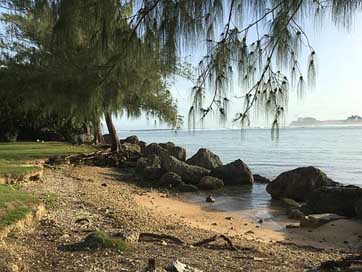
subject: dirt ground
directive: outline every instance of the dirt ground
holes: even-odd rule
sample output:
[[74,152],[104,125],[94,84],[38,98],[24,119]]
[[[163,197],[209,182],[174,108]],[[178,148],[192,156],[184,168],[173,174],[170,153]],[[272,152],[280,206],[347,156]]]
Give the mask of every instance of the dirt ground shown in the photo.
[[[322,261],[339,259],[347,255],[349,250],[345,248],[319,249],[309,246],[296,245],[276,239],[258,239],[258,231],[254,225],[246,222],[232,220],[223,228],[206,218],[200,213],[189,215],[186,206],[181,206],[177,209],[173,209],[180,201],[164,193],[140,186],[135,183],[133,175],[115,169],[80,166],[62,166],[55,169],[47,169],[41,181],[31,182],[24,185],[24,189],[42,197],[47,207],[47,214],[38,222],[34,222],[33,228],[23,233],[12,233],[0,243],[0,271],[118,271],[144,271],[149,258],[154,258],[159,267],[164,267],[177,260],[204,271],[314,271]],[[62,246],[82,241],[87,235],[96,230],[100,230],[112,235],[121,234],[130,238],[135,237],[144,232],[176,236],[186,242],[181,246],[166,241],[130,242],[128,251],[121,253],[108,248],[89,251],[65,251]],[[223,241],[207,246],[199,247],[190,245],[200,240],[225,232],[226,226],[231,230],[227,232],[238,250],[232,252]],[[208,224],[215,227],[204,227]],[[245,234],[250,227],[250,233]]]

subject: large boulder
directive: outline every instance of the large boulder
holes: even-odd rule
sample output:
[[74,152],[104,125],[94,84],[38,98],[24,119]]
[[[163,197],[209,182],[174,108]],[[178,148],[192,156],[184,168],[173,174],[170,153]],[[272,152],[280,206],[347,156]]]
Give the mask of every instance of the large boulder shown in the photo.
[[186,161],[188,164],[200,166],[210,170],[223,165],[219,157],[215,154],[209,150],[204,148],[202,148],[198,150],[198,152]]
[[202,178],[198,184],[197,187],[202,190],[214,190],[222,188],[224,185],[223,181],[222,180],[215,177],[210,176],[206,176]]
[[267,185],[266,190],[273,198],[278,199],[285,198],[289,198],[293,199],[297,201],[305,201],[306,197],[312,192],[317,189],[324,186],[335,186],[337,183],[328,178],[326,174],[319,169],[312,167],[303,167],[288,171],[281,174],[275,179]]
[[131,135],[133,136],[130,136],[122,140],[121,139],[121,143],[126,143],[138,145],[140,141],[138,137],[135,135]]
[[151,155],[147,157],[142,157],[137,160],[136,171],[138,173],[149,179],[154,180],[158,179],[162,176],[163,172],[162,168],[161,167],[161,162],[160,158],[156,155]]
[[132,161],[136,161],[140,158],[141,154],[141,148],[138,144],[124,143],[122,145],[121,143],[122,152],[126,159]]
[[362,188],[355,186],[335,186],[331,187],[322,187],[309,194],[307,201],[307,207],[311,213],[333,213],[344,216],[352,217],[356,216],[355,206],[362,197]]
[[249,185],[253,184],[253,177],[249,167],[240,159],[233,162],[223,166],[220,166],[216,168],[211,171],[210,176],[216,177],[222,180],[223,180],[225,186],[233,186],[249,184]]
[[159,186],[177,187],[184,184],[183,183],[181,176],[173,172],[168,172],[164,174],[163,174],[159,182]]
[[360,219],[362,219],[362,198],[360,198],[360,199],[356,201],[355,206],[355,210],[356,216]]
[[152,143],[148,145],[144,148],[144,155],[147,156],[153,154],[157,155],[162,158],[165,155],[173,156],[174,157],[178,159],[178,160],[185,161],[186,155],[186,151],[184,148],[177,146],[170,142],[166,143],[162,143],[160,144],[154,143]]
[[198,184],[202,177],[207,176],[210,172],[209,170],[201,167],[197,166],[190,165],[185,162],[181,161],[176,158],[172,156],[166,156],[162,157],[162,166],[165,171],[169,172],[173,172],[181,176],[182,180],[187,183],[192,183],[190,184],[196,185]]

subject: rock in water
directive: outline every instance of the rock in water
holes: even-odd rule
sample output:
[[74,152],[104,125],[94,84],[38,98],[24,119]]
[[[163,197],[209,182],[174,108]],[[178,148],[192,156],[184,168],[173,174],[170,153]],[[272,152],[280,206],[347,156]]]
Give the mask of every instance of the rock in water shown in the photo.
[[218,167],[212,170],[210,174],[211,176],[219,178],[219,179],[223,180],[225,186],[233,186],[249,184],[249,185],[253,184],[253,177],[251,172],[247,165],[241,160],[240,159],[233,162],[223,166]]
[[198,152],[185,162],[189,163],[188,164],[200,166],[210,170],[223,165],[219,157],[215,154],[209,150],[204,148],[202,148],[198,150]]
[[162,176],[159,182],[159,185],[162,186],[166,186],[177,187],[183,184],[182,178],[177,174],[173,172],[168,172],[163,175]]
[[270,183],[271,181],[267,178],[257,174],[255,174],[253,175],[254,181],[255,183],[266,184]]
[[345,217],[336,214],[332,214],[328,213],[326,214],[312,214],[301,218],[300,225],[302,227],[312,228],[316,228],[332,221],[343,219],[345,219]]
[[288,171],[281,174],[274,180],[268,184],[266,190],[273,198],[277,199],[286,198],[290,198],[297,201],[305,201],[308,195],[309,194],[318,188],[325,186],[333,186],[337,185],[337,183],[328,178],[326,174],[319,169],[312,167],[303,167]]
[[210,171],[207,169],[197,166],[190,165],[185,162],[181,161],[176,158],[172,156],[169,156],[165,157],[165,155],[162,159],[162,167],[168,172],[173,172],[181,176],[182,180],[187,183],[190,183],[194,185],[197,185],[201,179],[203,177],[208,175]]
[[206,198],[206,202],[210,203],[214,203],[216,201],[214,197],[210,196],[207,196]]
[[362,219],[362,198],[360,198],[360,199],[356,201],[355,206],[355,210],[356,216],[360,219]]
[[220,179],[214,177],[208,176],[206,176],[202,178],[198,184],[197,187],[202,190],[213,190],[222,188],[224,185],[223,181]]
[[355,206],[362,197],[362,188],[355,186],[338,186],[336,187],[322,187],[313,192],[308,196],[307,203],[307,208],[313,213],[333,213],[344,216],[351,217],[356,216]]

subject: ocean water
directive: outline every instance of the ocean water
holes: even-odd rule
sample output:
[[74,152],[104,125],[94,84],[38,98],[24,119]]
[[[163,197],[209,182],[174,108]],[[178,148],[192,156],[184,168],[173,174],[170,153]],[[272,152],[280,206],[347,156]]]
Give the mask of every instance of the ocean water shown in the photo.
[[186,148],[188,157],[192,156],[201,147],[207,148],[218,155],[225,164],[240,158],[249,165],[253,173],[262,175],[272,179],[282,172],[303,166],[315,166],[326,172],[328,176],[336,181],[348,184],[362,185],[362,127],[330,127],[328,128],[288,128],[280,130],[280,136],[278,141],[272,140],[270,129],[250,129],[243,132],[239,130],[215,130],[181,131],[175,132],[167,130],[133,131],[120,131],[121,138],[131,135],[136,135],[147,143],[171,141]]
[[[243,131],[222,129],[218,130],[178,131],[177,133],[168,130],[130,131],[120,131],[120,138],[132,135],[136,135],[142,140],[148,143],[155,142],[164,142],[171,141],[178,145],[183,146],[187,151],[187,157],[191,157],[200,148],[207,148],[218,155],[224,164],[240,159],[247,163],[253,173],[262,175],[272,179],[284,171],[304,166],[314,166],[320,168],[333,180],[346,184],[352,184],[362,186],[362,127],[324,127],[322,128],[289,128],[281,129],[278,141],[271,140],[271,133],[269,129],[248,129]],[[212,193],[217,199],[216,203],[210,204],[210,208],[222,211],[241,211],[242,215],[256,220],[261,218],[274,224],[280,214],[275,203],[265,191],[265,185],[256,184],[251,187],[227,189]],[[207,192],[201,192],[197,194],[186,194],[185,199],[192,202],[204,202]]]

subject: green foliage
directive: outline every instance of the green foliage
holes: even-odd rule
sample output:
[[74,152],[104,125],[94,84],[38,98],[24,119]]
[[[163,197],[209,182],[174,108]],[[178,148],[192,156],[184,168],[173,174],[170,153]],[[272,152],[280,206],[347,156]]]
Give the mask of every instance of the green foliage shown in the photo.
[[31,211],[32,207],[39,201],[36,198],[29,194],[21,191],[9,185],[0,185],[0,228],[10,225],[20,220],[25,218],[27,214]]
[[138,117],[142,111],[175,126],[177,121],[177,110],[163,78],[164,67],[161,67],[161,56],[157,47],[150,47],[135,36],[125,17],[130,16],[131,6],[125,3],[121,4],[117,1],[96,1],[91,5],[86,1],[72,1],[8,1],[11,10],[17,7],[19,11],[4,12],[2,18],[7,27],[7,37],[15,37],[5,41],[0,72],[0,93],[14,93],[24,100],[24,109],[42,106],[45,113],[63,116],[74,116],[95,122],[106,112],[121,114],[125,112],[130,116]]
[[126,242],[120,239],[113,238],[111,237],[107,234],[101,231],[97,231],[90,234],[82,241],[78,243],[62,246],[61,248],[66,251],[72,251],[91,250],[104,249],[108,248],[111,249],[115,249],[121,252],[123,252],[127,250],[128,246]]
[[[247,126],[250,122],[250,113],[252,109],[272,117],[272,127],[277,129],[287,107],[289,89],[296,89],[299,96],[303,94],[305,87],[314,87],[316,72],[316,54],[302,27],[306,19],[313,20],[327,17],[336,23],[347,27],[351,24],[354,12],[362,9],[362,2],[358,0],[343,1],[339,0],[315,1],[297,0],[280,1],[270,0],[257,1],[253,0],[130,0],[126,1],[110,0],[77,0],[47,1],[39,0],[17,1],[0,1],[14,13],[8,13],[3,17],[13,35],[17,38],[15,43],[4,41],[5,52],[14,52],[5,59],[3,71],[7,70],[24,85],[23,89],[38,90],[49,103],[49,97],[56,97],[59,101],[49,104],[53,107],[84,116],[86,112],[93,118],[97,118],[107,111],[118,113],[125,111],[132,116],[137,116],[143,110],[175,125],[177,118],[174,103],[170,103],[164,78],[177,70],[180,54],[184,48],[196,48],[202,42],[207,51],[198,68],[198,74],[193,91],[195,99],[190,111],[189,121],[195,124],[195,113],[204,118],[210,111],[219,111],[222,121],[226,119],[228,103],[234,90],[240,91],[238,96],[245,102],[233,120]],[[307,63],[307,76],[303,75],[300,63],[300,52],[304,48],[310,51]],[[205,105],[205,96],[210,89],[212,94],[212,101]],[[12,90],[19,90],[15,82]],[[9,77],[4,86],[9,86]],[[25,83],[32,82],[28,89]],[[21,72],[16,72],[20,66]]]

